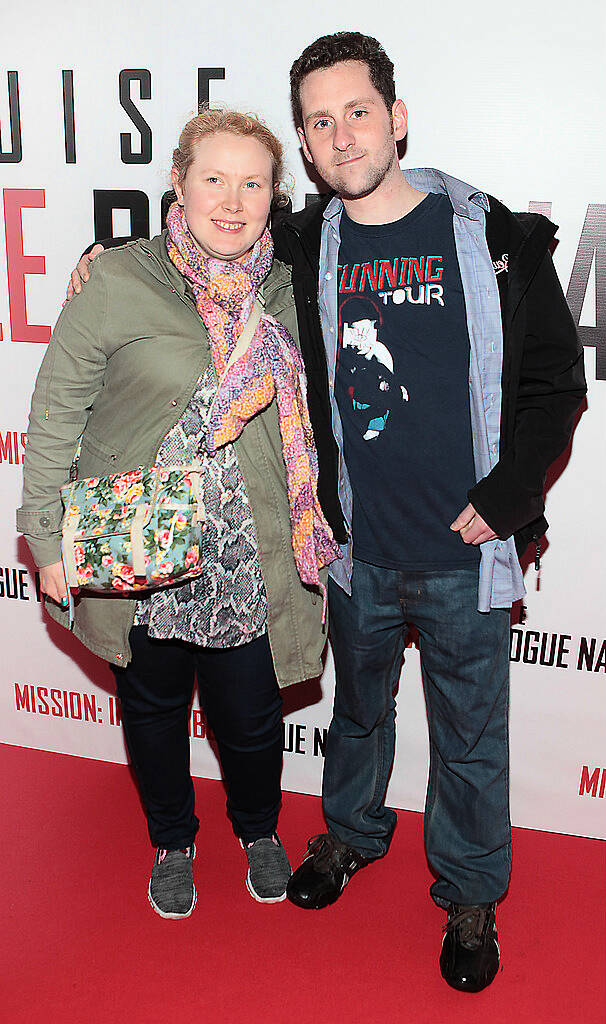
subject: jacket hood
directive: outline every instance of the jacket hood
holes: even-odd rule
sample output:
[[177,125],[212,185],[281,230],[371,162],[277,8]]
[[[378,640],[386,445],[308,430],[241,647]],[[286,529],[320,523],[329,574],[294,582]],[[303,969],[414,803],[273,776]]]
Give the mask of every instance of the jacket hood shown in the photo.
[[529,269],[538,265],[549,249],[558,229],[557,225],[541,214],[531,213],[517,213],[513,215],[522,232],[517,250],[513,250],[513,254],[519,261],[522,267]]
[[549,249],[558,227],[543,215],[534,213],[512,213],[499,201],[493,197],[489,197],[490,211],[486,218],[486,239],[493,261],[507,254],[510,272],[510,284],[508,298],[509,315],[511,315],[528,287]]

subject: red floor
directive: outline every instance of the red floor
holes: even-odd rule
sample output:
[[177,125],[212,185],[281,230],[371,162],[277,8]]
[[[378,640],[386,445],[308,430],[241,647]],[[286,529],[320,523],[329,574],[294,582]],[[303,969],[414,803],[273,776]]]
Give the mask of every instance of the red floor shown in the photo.
[[[245,859],[225,819],[223,789],[219,783],[197,780],[198,814],[203,820],[195,866],[198,904],[190,920],[162,921],[148,906],[146,890],[152,858],[140,806],[129,771],[122,766],[0,745],[4,782],[1,799],[6,834],[2,870],[4,918],[0,941],[0,1021],[4,1024],[98,1024],[188,1021],[363,1024],[452,1024],[603,1024],[606,1018],[605,953],[606,843],[516,829],[512,885],[498,916],[503,968],[489,989],[475,996],[456,993],[443,984],[437,968],[443,914],[428,899],[429,872],[423,855],[421,815],[399,811],[399,825],[388,857],[356,876],[336,906],[320,912],[303,912],[286,903],[266,907],[253,902],[244,887]],[[323,830],[319,799],[286,793],[279,831],[292,859],[297,863],[309,834]]]

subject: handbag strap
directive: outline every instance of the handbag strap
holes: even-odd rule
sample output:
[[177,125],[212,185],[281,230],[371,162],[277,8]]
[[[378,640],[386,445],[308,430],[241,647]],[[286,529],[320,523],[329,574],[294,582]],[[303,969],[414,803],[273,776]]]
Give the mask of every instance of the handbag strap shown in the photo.
[[[258,295],[257,295],[249,317],[229,358],[217,386],[217,393],[220,388],[229,370],[237,360],[245,354],[251,342],[264,310],[263,305]],[[216,398],[216,393],[210,406],[207,419],[209,420],[213,405]]]
[[230,367],[246,352],[251,342],[264,310],[264,307],[259,296],[257,295],[252,309],[248,319],[241,333],[237,343],[227,363],[221,379],[221,383]]
[[[237,360],[245,354],[251,342],[264,310],[264,303],[258,293],[248,319],[232,352],[228,360],[224,370],[218,382],[216,391],[205,417],[205,425],[207,426],[210,421],[213,408],[222,384],[229,370]],[[199,452],[204,441],[201,441],[197,451]]]
[[72,513],[66,516],[62,528],[62,560],[68,588],[74,587],[78,586],[75,556],[75,535],[78,527],[79,515]]

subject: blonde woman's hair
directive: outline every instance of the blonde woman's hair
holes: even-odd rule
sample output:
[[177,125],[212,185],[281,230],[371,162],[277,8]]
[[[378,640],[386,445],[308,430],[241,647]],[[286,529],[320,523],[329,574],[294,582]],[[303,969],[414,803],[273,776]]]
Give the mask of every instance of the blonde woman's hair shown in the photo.
[[203,139],[218,133],[227,133],[243,137],[252,137],[261,143],[270,154],[272,166],[272,183],[275,189],[272,201],[272,207],[280,207],[288,204],[288,195],[283,184],[283,152],[281,143],[271,130],[254,114],[225,109],[203,110],[186,124],[181,133],[178,145],[173,152],[173,163],[178,175],[179,183],[182,185],[189,167],[195,158],[196,146]]

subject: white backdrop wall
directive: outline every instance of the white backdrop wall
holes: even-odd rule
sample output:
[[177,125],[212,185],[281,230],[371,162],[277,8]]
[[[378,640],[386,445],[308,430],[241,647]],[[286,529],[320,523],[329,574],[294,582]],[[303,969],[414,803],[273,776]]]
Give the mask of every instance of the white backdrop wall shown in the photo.
[[[409,107],[410,127],[406,166],[435,165],[498,196],[514,210],[542,209],[560,225],[555,265],[582,332],[589,385],[588,407],[576,429],[570,461],[560,459],[548,495],[549,541],[538,586],[532,565],[527,572],[526,620],[513,610],[511,724],[513,821],[517,825],[606,838],[606,642],[605,605],[606,547],[603,536],[606,405],[606,243],[604,17],[602,0],[536,0],[534,5],[511,0],[505,8],[470,0],[459,11],[447,0],[434,0],[431,9],[385,0],[376,16],[362,0],[326,5],[313,0],[301,6],[196,3],[192,6],[107,0],[101,8],[31,0],[22,13],[3,19],[0,73],[0,171],[4,202],[0,206],[0,367],[2,395],[0,410],[0,739],[9,743],[119,762],[126,758],[110,670],[43,615],[31,559],[12,527],[21,489],[21,466],[31,391],[44,346],[59,310],[69,270],[94,233],[94,191],[138,190],[148,196],[151,234],[160,228],[160,196],[169,186],[170,155],[183,122],[196,110],[199,80],[208,81],[210,100],[258,111],[282,137],[293,182],[294,208],[316,189],[306,173],[289,113],[288,69],[303,47],[323,32],[354,28],[379,36],[396,64],[398,91]],[[319,793],[324,732],[330,719],[334,673],[329,655],[324,676],[315,684],[292,688],[286,695],[284,784],[287,789]],[[399,692],[397,755],[388,795],[394,807],[422,808],[427,774],[427,737],[417,651],[408,649]],[[216,778],[219,770],[198,709],[192,716],[193,771]],[[129,90],[135,110],[130,117],[120,102],[120,74],[127,70],[139,72]],[[130,232],[129,212],[117,209],[112,217],[115,235]],[[127,163],[129,149],[144,156]]]

